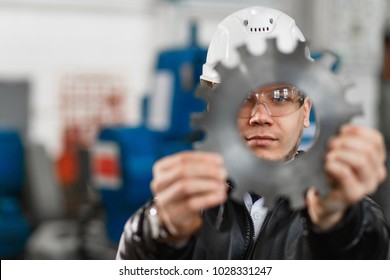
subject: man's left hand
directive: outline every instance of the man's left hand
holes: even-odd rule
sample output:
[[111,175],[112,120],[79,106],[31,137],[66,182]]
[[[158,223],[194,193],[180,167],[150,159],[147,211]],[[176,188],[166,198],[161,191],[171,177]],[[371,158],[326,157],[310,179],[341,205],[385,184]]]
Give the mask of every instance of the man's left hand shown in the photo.
[[338,223],[343,217],[346,209],[350,206],[359,202],[367,195],[373,194],[377,189],[380,183],[383,182],[387,174],[385,163],[386,157],[386,151],[383,137],[378,131],[353,125],[346,125],[341,128],[339,135],[329,141],[329,148],[325,158],[324,168],[328,175],[331,189],[328,194],[324,197],[319,196],[314,187],[308,190],[306,198],[306,202],[311,220],[319,229],[325,231],[330,229]]

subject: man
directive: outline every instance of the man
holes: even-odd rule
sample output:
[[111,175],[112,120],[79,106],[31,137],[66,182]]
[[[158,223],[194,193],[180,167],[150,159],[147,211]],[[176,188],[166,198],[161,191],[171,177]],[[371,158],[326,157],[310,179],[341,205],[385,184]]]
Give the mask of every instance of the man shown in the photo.
[[[271,210],[263,207],[263,199],[255,194],[246,194],[243,205],[229,199],[229,192],[233,186],[227,182],[228,175],[221,156],[214,153],[194,151],[182,152],[162,159],[155,164],[151,186],[155,199],[148,203],[129,219],[125,227],[118,250],[117,259],[379,259],[387,257],[389,246],[389,232],[380,209],[367,195],[373,194],[386,176],[384,142],[378,131],[346,124],[337,136],[329,141],[329,148],[323,163],[332,187],[327,197],[320,197],[313,187],[308,190],[306,196],[306,209],[297,211],[291,210],[287,198],[280,197]],[[243,104],[237,118],[240,132],[249,149],[262,159],[282,161],[294,160],[302,135],[303,128],[308,126],[311,103],[299,90],[291,85],[279,83],[254,90]],[[261,25],[262,36],[279,38],[278,47],[285,50],[294,47],[294,40],[303,40],[303,36],[288,16],[278,11],[261,7],[254,7],[236,12],[223,21],[218,32],[232,31],[230,38],[224,34],[214,41],[226,48],[233,48],[240,42],[246,41],[250,50],[254,44],[251,34],[260,30],[252,24]],[[213,71],[213,60],[227,59],[218,54],[235,56],[212,43],[209,48],[207,62],[204,67],[202,79],[211,84],[218,83],[218,76]],[[236,24],[243,24],[248,32],[238,33]]]
[[309,127],[310,123],[309,116],[310,118],[311,103],[298,88],[285,84],[278,83],[260,88],[250,93],[242,105],[238,117],[238,126],[242,137],[251,151],[260,158],[268,160],[291,160],[295,155],[302,138],[303,128]]

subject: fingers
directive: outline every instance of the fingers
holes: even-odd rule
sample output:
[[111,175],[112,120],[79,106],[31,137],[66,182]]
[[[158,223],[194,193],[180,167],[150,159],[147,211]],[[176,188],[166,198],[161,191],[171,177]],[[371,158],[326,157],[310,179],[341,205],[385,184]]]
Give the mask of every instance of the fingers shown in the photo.
[[367,195],[371,194],[377,190],[378,186],[386,177],[386,168],[385,164],[386,156],[386,152],[383,138],[381,134],[373,129],[354,126],[352,125],[345,125],[340,129],[340,133],[334,138],[329,141],[329,148],[325,158],[324,168],[328,175],[333,188],[324,196],[319,196],[315,189],[309,189],[306,198],[306,202],[311,220],[315,224],[321,229],[326,230],[334,226],[342,217],[347,207],[358,202]]
[[306,197],[306,202],[309,215],[312,222],[320,229],[325,231],[335,226],[342,218],[344,214],[345,208],[345,204],[341,203],[339,199],[337,199],[338,194],[337,190],[330,193],[325,197],[321,197],[318,193],[314,188],[310,188],[307,192]]
[[376,191],[378,186],[386,177],[386,169],[385,165],[386,153],[383,138],[379,132],[371,129],[347,125],[342,128],[339,135],[329,142],[329,150],[325,159],[325,169],[331,178],[336,184],[340,191],[345,202],[349,204],[355,203],[361,199],[367,194],[371,194]]
[[213,153],[197,152],[183,152],[164,158],[156,163],[153,169],[153,179],[151,186],[154,193],[157,194],[175,182],[183,178],[191,178],[200,177],[213,179],[223,181],[225,181],[227,177],[227,172],[223,165],[223,160],[221,156]]
[[155,197],[155,202],[159,210],[159,216],[161,221],[173,235],[175,239],[179,240],[186,239],[198,229],[202,223],[200,214],[201,210],[216,206],[225,202],[227,198],[227,186],[226,184],[227,172],[224,167],[222,158],[220,155],[213,153],[189,151],[191,152],[184,152],[163,158],[154,165],[153,172],[153,179],[151,183],[151,187]]
[[157,202],[164,207],[168,206],[166,205],[180,204],[184,205],[186,211],[195,212],[223,203],[227,195],[227,185],[223,182],[213,180],[203,179],[194,179],[188,180],[185,179],[177,181],[164,191],[157,196]]
[[[157,198],[156,203],[164,215],[163,218],[165,224],[170,226],[173,232],[180,232],[182,231],[187,232],[192,230],[191,221],[192,219],[197,222],[200,215],[200,210],[214,207],[223,203],[226,201],[227,197],[226,187],[214,186],[207,182],[203,182],[200,180],[191,186],[192,191],[190,193],[186,192],[178,195],[178,189],[175,187],[170,188],[166,191],[162,192]],[[199,185],[203,186],[201,190],[195,188]],[[211,188],[204,187],[205,183]]]
[[339,136],[330,141],[329,146],[329,151],[326,160],[337,160],[351,167],[356,175],[359,177],[362,182],[366,182],[373,181],[379,183],[385,179],[387,173],[385,164],[386,156],[386,152],[383,137],[380,133],[372,129],[348,125],[342,128]]
[[[369,128],[365,127],[361,127],[350,125],[344,125],[340,131],[340,135],[345,137],[349,136],[349,138],[346,138],[338,144],[349,144],[350,147],[358,150],[362,150],[366,149],[367,154],[375,158],[378,163],[383,164],[386,160],[387,153],[386,148],[384,141],[383,135],[376,130]],[[352,140],[355,139],[355,141]]]
[[216,153],[196,151],[185,151],[187,152],[183,152],[168,156],[157,162],[157,163],[154,169],[155,172],[161,171],[165,171],[165,170],[170,168],[174,165],[181,164],[179,163],[184,163],[187,161],[208,161],[213,162],[217,164],[223,164],[223,160],[222,156]]
[[343,134],[354,135],[365,139],[373,144],[379,153],[383,156],[382,160],[384,160],[386,156],[386,150],[385,148],[383,135],[376,130],[367,127],[363,127],[351,125],[345,125],[341,128],[340,133]]
[[380,177],[377,171],[383,168],[383,164],[379,164],[375,158],[371,155],[366,154],[365,150],[355,149],[348,147],[342,147],[344,148],[333,149],[327,154],[325,164],[325,170],[330,174],[332,174],[333,178],[340,184],[346,187],[346,189],[351,187],[355,189],[358,195],[359,191],[357,186],[364,185],[364,191],[370,193],[374,192]]
[[327,173],[331,176],[334,182],[337,182],[331,192],[335,193],[339,193],[338,199],[342,202],[349,205],[353,204],[357,202],[363,198],[366,193],[371,191],[366,191],[365,187],[361,183],[356,177],[352,169],[347,165],[342,162],[336,161],[328,161],[325,165],[325,169]]

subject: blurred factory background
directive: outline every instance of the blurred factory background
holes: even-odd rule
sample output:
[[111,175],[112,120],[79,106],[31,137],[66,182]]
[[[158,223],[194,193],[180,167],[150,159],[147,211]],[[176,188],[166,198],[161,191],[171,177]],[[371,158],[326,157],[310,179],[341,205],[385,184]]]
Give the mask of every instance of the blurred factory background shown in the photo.
[[[150,197],[151,166],[158,158],[176,151],[190,149],[192,141],[200,136],[189,127],[190,114],[204,109],[204,104],[194,97],[207,46],[219,22],[232,11],[255,5],[262,5],[279,9],[293,17],[309,42],[313,53],[319,55],[325,51],[332,51],[339,57],[338,74],[355,85],[348,92],[349,101],[363,104],[364,115],[354,121],[383,131],[389,151],[390,144],[390,0],[259,0],[255,1],[209,0],[0,0],[0,259],[113,259],[122,228],[127,218]],[[374,196],[390,222],[390,183],[388,179]],[[305,136],[309,139],[312,134],[309,130]]]

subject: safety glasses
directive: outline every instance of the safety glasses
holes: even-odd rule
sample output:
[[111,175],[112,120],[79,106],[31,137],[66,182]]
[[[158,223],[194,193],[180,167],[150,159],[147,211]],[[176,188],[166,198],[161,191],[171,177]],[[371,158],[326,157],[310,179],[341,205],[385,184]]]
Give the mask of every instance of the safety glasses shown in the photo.
[[273,117],[277,117],[287,115],[292,113],[296,111],[303,105],[304,101],[304,96],[302,92],[296,87],[292,86],[284,86],[276,87],[275,86],[271,87],[261,88],[250,93],[247,97],[243,103],[239,112],[239,118],[250,118],[254,116],[261,106],[263,106],[268,114]]

